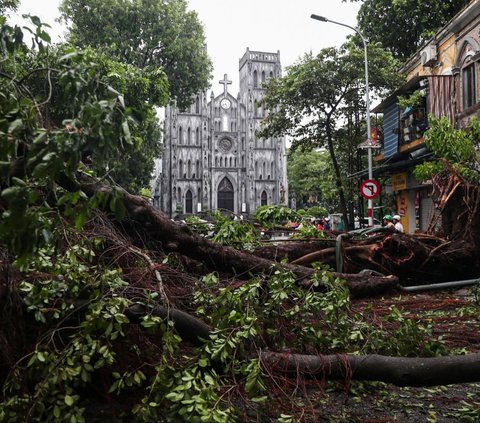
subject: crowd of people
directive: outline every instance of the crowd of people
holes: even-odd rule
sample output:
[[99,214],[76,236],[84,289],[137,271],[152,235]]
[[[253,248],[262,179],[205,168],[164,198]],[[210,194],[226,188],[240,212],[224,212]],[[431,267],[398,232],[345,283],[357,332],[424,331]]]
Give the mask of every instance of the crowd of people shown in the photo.
[[[403,233],[404,232],[404,228],[402,224],[400,215],[396,214],[394,215],[386,214],[383,218],[383,226],[392,230]],[[318,218],[311,218],[310,223],[314,225],[318,230],[327,231],[331,231],[330,217],[327,216],[320,219]],[[288,222],[286,226],[292,229],[299,230],[303,228],[303,223],[299,221],[295,222]],[[339,230],[336,227],[335,230]]]

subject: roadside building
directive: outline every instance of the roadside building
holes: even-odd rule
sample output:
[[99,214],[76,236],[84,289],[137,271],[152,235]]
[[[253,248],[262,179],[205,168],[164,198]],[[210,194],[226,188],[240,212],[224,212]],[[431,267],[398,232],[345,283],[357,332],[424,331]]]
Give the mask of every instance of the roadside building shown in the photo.
[[424,141],[424,133],[428,128],[428,119],[430,115],[436,117],[447,117],[457,128],[464,127],[473,116],[480,117],[480,86],[479,82],[480,62],[480,1],[473,1],[450,21],[411,58],[400,71],[408,77],[405,84],[373,109],[372,113],[383,113],[383,148],[380,154],[375,157],[376,165],[374,176],[389,176],[395,197],[396,207],[406,232],[412,233],[417,230],[426,230],[435,210],[432,197],[431,186],[428,181],[417,181],[412,173],[415,166],[434,157],[426,147]]

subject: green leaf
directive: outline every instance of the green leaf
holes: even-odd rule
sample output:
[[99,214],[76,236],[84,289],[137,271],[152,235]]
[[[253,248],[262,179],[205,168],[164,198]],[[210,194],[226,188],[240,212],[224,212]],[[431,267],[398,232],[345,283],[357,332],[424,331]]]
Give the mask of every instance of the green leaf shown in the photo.
[[23,120],[21,119],[16,119],[9,125],[8,132],[12,134],[23,128]]
[[22,187],[26,187],[27,185],[27,183],[22,179],[16,177],[12,177],[11,179],[14,184],[14,185]]
[[32,23],[36,26],[37,26],[37,27],[42,25],[42,23],[39,17],[37,16],[30,16],[30,19]]
[[51,38],[49,34],[47,32],[43,31],[42,31],[38,34],[41,39],[46,42],[49,43],[51,42]]
[[66,405],[71,406],[74,404],[74,400],[71,396],[67,394],[68,395],[65,395],[64,401]]
[[77,51],[75,50],[63,56],[59,59],[60,61],[60,62],[69,60],[76,57],[80,55],[81,54]]
[[181,392],[170,392],[164,397],[167,399],[173,402],[178,402],[182,400],[184,396],[185,395]]

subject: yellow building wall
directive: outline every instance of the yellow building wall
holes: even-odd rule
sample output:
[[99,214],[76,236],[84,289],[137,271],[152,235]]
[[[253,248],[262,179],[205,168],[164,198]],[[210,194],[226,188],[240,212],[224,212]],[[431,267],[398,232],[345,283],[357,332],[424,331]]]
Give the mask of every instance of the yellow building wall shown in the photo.
[[[453,34],[441,40],[437,45],[438,59],[437,63],[433,68],[423,66],[420,60],[418,60],[416,65],[408,71],[407,81],[416,76],[441,75],[450,73],[455,62],[457,51],[455,36]],[[438,41],[433,40],[432,43],[436,43]]]

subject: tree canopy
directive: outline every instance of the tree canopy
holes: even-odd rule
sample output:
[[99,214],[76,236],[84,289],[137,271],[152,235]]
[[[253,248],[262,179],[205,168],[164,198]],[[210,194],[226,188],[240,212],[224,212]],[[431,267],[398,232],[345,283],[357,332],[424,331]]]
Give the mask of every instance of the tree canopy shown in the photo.
[[[344,134],[339,134],[337,128],[350,118],[353,109],[364,110],[363,98],[365,91],[364,56],[363,50],[353,40],[338,48],[327,48],[320,51],[317,56],[306,54],[300,61],[288,68],[285,76],[272,82],[268,85],[264,101],[266,108],[273,111],[265,118],[263,128],[258,135],[266,137],[271,136],[290,135],[294,140],[291,148],[300,147],[304,148],[327,147],[336,177],[336,183],[340,208],[347,222],[347,210],[341,171],[338,161],[338,141]],[[391,55],[376,45],[370,45],[368,51],[370,86],[378,92],[395,87],[401,78],[396,71],[398,63]],[[362,121],[358,120],[356,124],[360,125]]]
[[350,0],[364,2],[361,6],[357,17],[359,27],[363,34],[373,42],[379,42],[397,58],[406,60],[413,54],[431,37],[457,13],[468,4],[470,0]]
[[[122,87],[121,91],[126,93],[129,103],[137,109],[143,103],[149,103],[148,116],[141,116],[141,123],[136,129],[136,140],[143,146],[119,160],[105,164],[102,170],[124,188],[134,192],[149,186],[154,164],[154,159],[161,154],[161,130],[153,106],[165,106],[169,99],[176,99],[180,107],[189,105],[194,95],[207,88],[212,66],[206,50],[204,32],[195,12],[187,10],[187,3],[183,0],[110,0],[99,2],[92,0],[63,0],[60,7],[62,19],[69,25],[67,40],[73,45],[83,48],[90,48],[103,53],[102,62],[106,75]],[[164,87],[169,91],[169,98],[155,96],[153,88],[158,80],[166,75]],[[133,73],[139,77],[132,79]]]
[[325,150],[321,151],[316,150],[304,151],[297,149],[289,152],[288,157],[288,169],[289,191],[295,193],[297,201],[297,208],[307,203],[310,196],[316,197],[318,204],[328,210],[336,210],[338,207],[338,193],[335,184],[335,175],[328,154]]
[[1,14],[5,13],[8,10],[16,10],[18,6],[19,2],[19,0],[0,0],[0,12]]
[[73,44],[80,47],[90,46],[109,55],[113,59],[144,69],[155,71],[160,68],[167,74],[171,99],[175,99],[180,107],[188,106],[193,96],[208,87],[212,65],[206,50],[204,30],[195,11],[187,11],[187,2],[183,0],[106,0],[101,2],[94,0],[63,0],[60,8],[63,20],[69,25],[68,40]]

